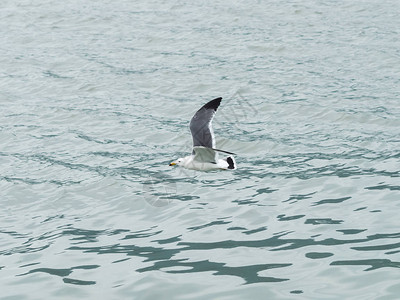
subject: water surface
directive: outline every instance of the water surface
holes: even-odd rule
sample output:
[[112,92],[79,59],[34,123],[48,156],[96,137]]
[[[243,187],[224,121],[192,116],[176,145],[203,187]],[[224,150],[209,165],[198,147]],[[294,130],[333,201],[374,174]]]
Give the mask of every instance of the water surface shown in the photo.
[[[0,63],[0,202],[0,253],[1,299],[122,299],[397,299],[400,292],[399,275],[400,260],[399,191],[400,81],[399,2],[370,0],[356,3],[345,1],[196,1],[149,1],[137,4],[130,1],[56,2],[48,0],[37,3],[29,1],[2,1],[0,13],[1,52]],[[224,98],[214,121],[218,147],[237,153],[238,170],[231,172],[197,172],[168,167],[169,162],[192,151],[188,123],[194,112],[207,101],[220,96]]]

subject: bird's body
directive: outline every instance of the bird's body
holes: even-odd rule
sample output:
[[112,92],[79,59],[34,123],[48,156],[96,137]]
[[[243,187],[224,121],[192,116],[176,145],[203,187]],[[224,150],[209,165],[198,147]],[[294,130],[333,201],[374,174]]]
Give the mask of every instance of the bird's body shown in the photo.
[[222,152],[230,154],[234,154],[233,153],[221,150],[215,149],[215,140],[212,128],[212,120],[218,107],[222,99],[223,98],[219,97],[207,103],[197,111],[191,120],[190,124],[190,128],[193,140],[193,150],[191,155],[178,159],[170,164],[170,166],[177,165],[189,169],[205,171],[222,169],[225,170],[231,170],[236,169],[236,163],[232,155],[222,159],[218,159],[218,152]]
[[190,155],[179,159],[175,162],[175,164],[183,167],[189,169],[204,171],[215,170],[219,170],[236,169],[236,163],[232,155],[224,159],[219,159],[215,160],[214,158],[209,159],[206,157],[214,156],[216,151],[210,148],[202,147],[194,147],[195,154]]

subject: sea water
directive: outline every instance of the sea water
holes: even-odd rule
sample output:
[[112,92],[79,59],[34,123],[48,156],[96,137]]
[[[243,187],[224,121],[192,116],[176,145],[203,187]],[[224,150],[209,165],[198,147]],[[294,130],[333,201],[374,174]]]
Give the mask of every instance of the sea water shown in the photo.
[[[400,291],[400,180],[400,17],[400,2],[396,0],[336,1],[195,1],[56,1],[4,0],[0,5],[0,299],[378,299],[399,299]],[[223,96],[213,124],[218,148],[236,153],[237,171],[199,172],[167,166],[170,162],[191,152],[190,118],[205,102]]]

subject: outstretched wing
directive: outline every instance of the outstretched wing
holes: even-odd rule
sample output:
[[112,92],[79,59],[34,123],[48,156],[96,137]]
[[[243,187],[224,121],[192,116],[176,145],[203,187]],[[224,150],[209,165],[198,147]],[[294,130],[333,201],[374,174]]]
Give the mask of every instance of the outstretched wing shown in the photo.
[[[211,123],[216,111],[220,104],[222,99],[221,97],[214,99],[207,103],[202,107],[198,110],[192,118],[190,124],[190,128],[193,140],[193,147],[200,146],[210,148],[215,148],[215,141]],[[194,148],[192,153],[195,154]]]
[[217,152],[210,148],[203,147],[199,146],[197,146],[193,147],[194,156],[194,160],[198,162],[207,163],[217,163],[218,156]]

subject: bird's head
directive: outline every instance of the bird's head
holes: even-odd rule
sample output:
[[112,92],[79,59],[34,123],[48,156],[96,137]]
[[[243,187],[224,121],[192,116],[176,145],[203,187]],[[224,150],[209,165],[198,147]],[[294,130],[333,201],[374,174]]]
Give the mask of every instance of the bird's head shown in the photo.
[[172,166],[179,165],[183,162],[183,158],[178,158],[178,159],[170,163],[169,166]]

